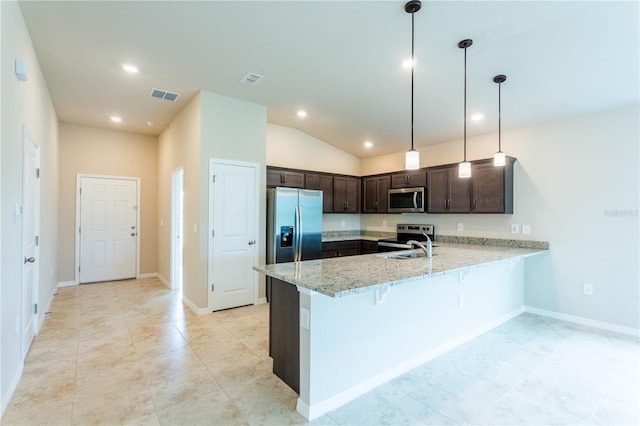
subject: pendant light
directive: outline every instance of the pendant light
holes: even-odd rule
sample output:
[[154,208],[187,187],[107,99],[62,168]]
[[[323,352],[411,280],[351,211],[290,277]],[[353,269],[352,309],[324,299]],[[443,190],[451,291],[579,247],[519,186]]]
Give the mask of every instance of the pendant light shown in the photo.
[[411,149],[406,152],[405,161],[405,168],[408,170],[415,170],[420,168],[419,152],[414,149],[414,72],[415,66],[414,43],[414,14],[420,10],[421,6],[421,1],[415,0],[411,0],[405,4],[405,10],[407,13],[411,13],[412,20],[411,41]]
[[498,132],[498,136],[499,148],[498,152],[494,154],[494,166],[504,166],[506,161],[505,160],[505,155],[501,149],[501,84],[506,81],[506,75],[496,75],[493,79],[494,82],[498,84],[499,92],[499,100],[498,104],[499,108],[498,115],[498,125],[499,123]]
[[458,47],[464,49],[464,158],[463,162],[459,163],[459,169],[458,178],[471,178],[471,164],[467,160],[466,156],[467,134],[467,48],[471,46],[473,42],[471,39],[466,39],[458,42]]

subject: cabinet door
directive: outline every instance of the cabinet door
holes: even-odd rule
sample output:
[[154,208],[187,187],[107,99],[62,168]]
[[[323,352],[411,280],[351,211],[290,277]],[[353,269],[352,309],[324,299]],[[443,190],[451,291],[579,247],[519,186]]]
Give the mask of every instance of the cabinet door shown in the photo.
[[279,186],[283,187],[304,188],[304,173],[284,169],[267,167],[267,186]]
[[422,187],[426,186],[427,180],[426,174],[424,170],[417,170],[418,171],[392,173],[391,177],[391,187],[394,188],[418,187]]
[[323,213],[333,213],[333,176],[323,174],[305,173],[305,189],[323,190]]
[[381,176],[377,177],[363,178],[363,213],[384,213],[388,212],[388,192],[390,185],[390,176]]
[[479,213],[504,213],[505,209],[504,184],[504,167],[496,167],[491,164],[479,164],[472,166],[472,211]]
[[440,169],[428,170],[427,174],[428,178],[427,199],[427,213],[447,213],[449,194],[449,169],[444,169]]
[[360,209],[360,180],[356,178],[340,176],[334,176],[334,212],[339,213],[359,213]]
[[449,169],[449,205],[448,212],[453,213],[467,213],[471,211],[471,194],[470,190],[471,186],[471,178],[458,178],[458,167],[456,166]]

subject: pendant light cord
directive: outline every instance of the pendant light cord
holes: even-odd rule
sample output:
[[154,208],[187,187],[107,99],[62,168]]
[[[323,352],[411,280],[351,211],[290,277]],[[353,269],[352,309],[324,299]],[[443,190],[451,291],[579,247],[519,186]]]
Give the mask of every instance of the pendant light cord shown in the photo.
[[499,83],[499,111],[498,115],[499,123],[499,130],[498,134],[499,140],[499,151],[497,152],[501,152],[501,83]]
[[464,49],[464,162],[468,161],[467,160],[466,156],[467,124],[467,46]]
[[412,38],[411,54],[411,113],[411,150],[414,151],[414,71],[415,67],[414,48],[414,18],[415,12],[411,12],[412,20],[412,29],[411,34]]

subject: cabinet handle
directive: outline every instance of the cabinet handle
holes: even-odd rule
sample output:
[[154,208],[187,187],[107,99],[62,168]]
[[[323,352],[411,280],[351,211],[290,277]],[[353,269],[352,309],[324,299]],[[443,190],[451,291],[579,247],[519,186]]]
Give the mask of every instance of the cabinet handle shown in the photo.
[[476,210],[476,198],[473,198],[472,205],[473,210]]
[[282,176],[282,183],[285,184],[286,184],[286,174],[283,173]]

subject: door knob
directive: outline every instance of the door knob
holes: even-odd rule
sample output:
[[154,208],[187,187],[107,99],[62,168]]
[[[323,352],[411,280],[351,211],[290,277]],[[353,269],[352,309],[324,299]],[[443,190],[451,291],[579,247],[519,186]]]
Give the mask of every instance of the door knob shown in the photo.
[[34,263],[35,261],[35,257],[28,257],[30,258],[25,257],[24,260],[25,265],[27,263]]
[[253,245],[257,242],[254,240],[252,240],[248,242],[249,245]]

